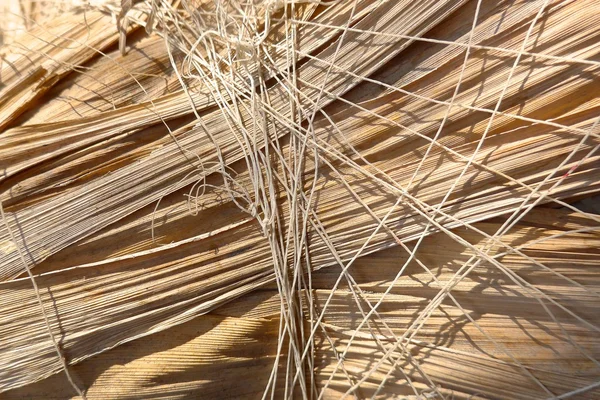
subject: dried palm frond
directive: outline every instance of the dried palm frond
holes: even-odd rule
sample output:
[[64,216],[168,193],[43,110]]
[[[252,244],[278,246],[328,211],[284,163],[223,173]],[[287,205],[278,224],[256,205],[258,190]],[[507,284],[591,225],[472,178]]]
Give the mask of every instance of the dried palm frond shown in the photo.
[[57,18],[41,18],[2,49],[0,100],[0,297],[0,389],[7,398],[67,398],[75,394],[90,398],[350,398],[592,398],[600,392],[598,262],[600,215],[594,213],[595,194],[600,190],[599,132],[600,1],[375,0],[371,1],[149,1],[68,7]]

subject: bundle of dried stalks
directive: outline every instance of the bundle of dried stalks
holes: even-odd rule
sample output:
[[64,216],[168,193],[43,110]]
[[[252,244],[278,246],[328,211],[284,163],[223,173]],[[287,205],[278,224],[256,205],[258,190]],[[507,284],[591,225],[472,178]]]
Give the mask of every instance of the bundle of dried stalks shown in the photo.
[[473,399],[594,398],[600,395],[600,217],[594,194],[600,190],[600,90],[600,2],[595,0],[343,0],[335,1],[149,0],[91,4],[23,2],[4,23],[0,91],[0,388],[1,398],[290,398],[319,399],[356,398]]

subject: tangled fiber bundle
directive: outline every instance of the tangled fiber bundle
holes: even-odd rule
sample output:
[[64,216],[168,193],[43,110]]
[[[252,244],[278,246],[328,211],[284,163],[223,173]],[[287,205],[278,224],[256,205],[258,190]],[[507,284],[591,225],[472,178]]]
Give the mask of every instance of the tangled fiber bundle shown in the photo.
[[591,399],[600,397],[600,202],[595,195],[600,189],[600,0],[258,0],[22,1],[3,5],[0,86],[0,399],[197,399],[213,398]]

